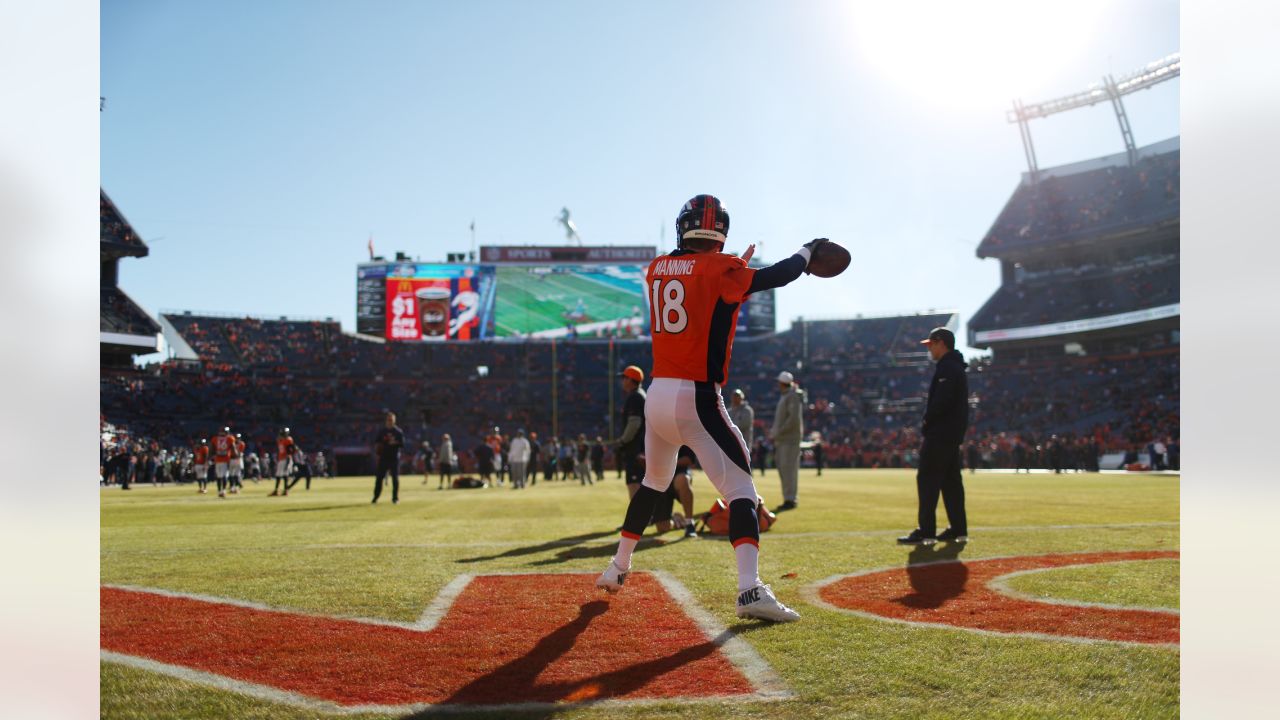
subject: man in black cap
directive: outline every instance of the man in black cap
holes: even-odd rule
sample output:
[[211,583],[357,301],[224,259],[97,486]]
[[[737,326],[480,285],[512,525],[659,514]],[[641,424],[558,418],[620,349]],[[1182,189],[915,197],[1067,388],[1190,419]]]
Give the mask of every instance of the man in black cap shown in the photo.
[[644,476],[644,466],[642,458],[645,438],[645,409],[646,393],[642,385],[644,378],[644,371],[636,365],[626,367],[619,375],[623,389],[627,394],[621,413],[623,422],[622,434],[617,441],[617,451],[619,462],[624,469],[627,491],[633,497],[639,488]]
[[[968,391],[965,370],[967,366],[961,353],[955,349],[955,336],[950,330],[940,327],[932,330],[928,338],[922,341],[937,365],[931,384],[922,429],[922,442],[917,476],[918,508],[918,527],[908,535],[897,539],[900,544],[931,545],[938,540],[967,543],[967,524],[962,480],[960,446],[964,439],[968,422]],[[937,535],[935,515],[940,491],[950,524],[941,535]]]

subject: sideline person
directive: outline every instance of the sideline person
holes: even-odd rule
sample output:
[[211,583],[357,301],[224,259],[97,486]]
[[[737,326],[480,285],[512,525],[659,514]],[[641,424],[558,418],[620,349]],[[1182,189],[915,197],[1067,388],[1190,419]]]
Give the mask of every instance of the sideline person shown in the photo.
[[396,416],[394,412],[387,412],[384,419],[384,425],[375,435],[374,445],[376,465],[374,490],[372,504],[376,504],[380,497],[384,479],[390,473],[392,484],[392,504],[398,504],[400,451],[404,445],[404,433],[396,424]]
[[[927,345],[931,359],[936,363],[935,374],[931,382],[922,427],[922,441],[917,475],[918,519],[917,527],[906,536],[898,538],[899,544],[930,545],[939,540],[964,543],[968,539],[960,446],[964,439],[968,425],[968,390],[965,370],[967,366],[961,353],[955,349],[955,335],[943,326],[934,329],[921,344]],[[940,535],[936,535],[936,510],[940,492],[951,526]]]
[[780,479],[783,503],[776,508],[775,513],[797,508],[798,492],[798,476],[803,435],[803,410],[805,402],[804,391],[799,388],[790,372],[782,371],[777,378],[780,395],[775,414],[772,429],[775,463]]
[[731,403],[727,410],[730,419],[741,433],[748,448],[754,448],[754,421],[755,415],[754,410],[746,400],[744,391],[740,388],[734,390],[731,396]]
[[618,441],[617,448],[618,464],[624,468],[626,487],[630,498],[635,496],[644,475],[644,465],[642,456],[645,439],[645,414],[646,392],[642,386],[644,379],[644,371],[636,365],[627,366],[619,375],[623,391],[627,393],[621,413],[623,425],[622,434]]

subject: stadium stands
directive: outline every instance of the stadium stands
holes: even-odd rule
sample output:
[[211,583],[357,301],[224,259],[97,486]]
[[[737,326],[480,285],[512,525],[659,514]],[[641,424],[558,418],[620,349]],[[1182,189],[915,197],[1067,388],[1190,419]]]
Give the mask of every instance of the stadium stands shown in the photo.
[[1037,463],[1088,467],[1103,452],[1136,459],[1153,442],[1176,448],[1179,433],[1180,169],[1177,137],[1140,150],[1133,166],[1123,154],[1049,169],[1037,184],[1025,177],[979,246],[977,256],[1000,259],[1002,286],[969,321],[969,345],[991,349],[993,355],[971,363],[970,372],[974,454],[984,464],[1010,468],[1022,453]]
[[1066,268],[1063,279],[1056,273],[1045,280],[1030,280],[1003,286],[997,292],[969,322],[976,329],[1022,327],[1116,314],[1177,303],[1180,296],[1180,265],[1177,255],[1166,255],[1130,269],[1076,267]]
[[978,257],[995,257],[1001,264],[1001,286],[968,323],[970,347],[990,348],[999,366],[1002,362],[1061,358],[1066,355],[1106,356],[1124,352],[1145,352],[1175,346],[1179,343],[1180,291],[1179,138],[1172,138],[1141,149],[1133,166],[1126,155],[1114,155],[1045,170],[1037,183],[1026,176],[977,250]]
[[329,369],[329,359],[334,353],[330,338],[342,334],[339,325],[335,321],[267,320],[242,317],[225,317],[169,313],[164,316],[200,356],[206,362],[234,365],[245,369],[273,367],[297,371],[309,369]]
[[116,256],[146,256],[149,250],[104,191],[100,191],[100,239],[104,254],[109,246]]
[[1063,242],[1078,238],[1111,235],[1154,224],[1178,220],[1180,208],[1180,150],[1141,158],[1134,166],[1111,166],[1072,174],[1050,175],[1037,183],[1021,183],[979,246],[979,257],[995,256],[1014,249],[1050,242]]
[[119,261],[127,257],[144,257],[149,254],[149,250],[103,190],[100,194],[100,349],[101,365],[105,368],[126,368],[132,365],[132,357],[155,352],[158,348],[159,325],[117,286]]
[[[277,428],[288,424],[307,451],[364,447],[382,409],[397,410],[411,445],[451,432],[460,451],[472,450],[494,424],[509,432],[521,426],[548,438],[554,411],[561,435],[608,435],[611,345],[602,342],[502,342],[417,345],[373,342],[342,333],[332,321],[266,320],[167,313],[167,319],[202,356],[198,368],[168,362],[151,368],[102,374],[102,409],[107,419],[172,447],[186,446],[225,423],[245,433],[251,448],[270,448]],[[828,466],[906,466],[914,463],[919,441],[917,426],[932,367],[917,343],[933,327],[950,321],[947,313],[832,321],[798,322],[785,333],[737,342],[729,386],[744,388],[757,413],[758,432],[770,425],[777,396],[775,377],[781,368],[795,371],[809,397],[805,427],[824,436]],[[1080,358],[1003,366],[982,358],[970,367],[975,442],[1000,444],[1002,437],[1046,438],[1056,433],[1096,439],[1101,449],[1124,450],[1157,437],[1177,437],[1178,376],[1176,350],[1109,358]],[[612,368],[652,364],[648,342],[615,342]]]
[[115,287],[100,287],[100,328],[102,332],[117,333],[131,335],[154,335],[160,332],[158,324],[121,290]]

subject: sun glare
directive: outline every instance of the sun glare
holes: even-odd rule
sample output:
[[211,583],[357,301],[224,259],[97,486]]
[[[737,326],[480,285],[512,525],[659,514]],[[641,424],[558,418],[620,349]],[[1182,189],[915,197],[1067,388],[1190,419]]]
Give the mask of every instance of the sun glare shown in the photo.
[[1053,90],[1052,82],[1063,67],[1084,53],[1105,9],[1103,0],[1081,0],[1074,2],[1051,2],[1008,0],[979,0],[967,3],[930,0],[911,2],[863,2],[848,6],[857,61],[874,69],[874,73],[903,92],[955,108],[1009,102],[1015,97],[1029,97]]

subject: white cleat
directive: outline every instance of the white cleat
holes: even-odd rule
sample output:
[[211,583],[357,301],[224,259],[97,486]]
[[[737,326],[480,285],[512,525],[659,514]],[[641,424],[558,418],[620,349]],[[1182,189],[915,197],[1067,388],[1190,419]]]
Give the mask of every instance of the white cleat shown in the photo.
[[792,622],[800,619],[800,615],[777,600],[768,585],[759,584],[754,587],[740,593],[737,600],[737,617],[742,618],[752,618],[777,622]]
[[611,559],[609,565],[606,569],[596,581],[596,587],[601,588],[612,594],[619,592],[621,590],[626,578],[630,571],[630,568],[624,569],[619,568]]

